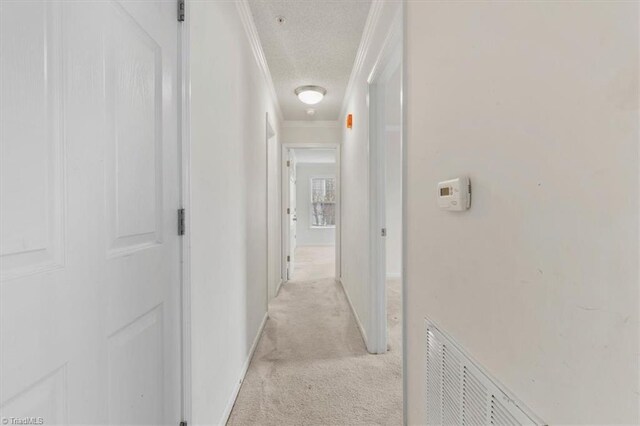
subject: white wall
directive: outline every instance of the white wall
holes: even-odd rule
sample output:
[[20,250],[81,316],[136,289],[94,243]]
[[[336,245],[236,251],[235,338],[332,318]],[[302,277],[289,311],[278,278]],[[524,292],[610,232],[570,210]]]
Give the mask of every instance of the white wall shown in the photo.
[[218,424],[231,407],[233,393],[237,388],[252,345],[266,313],[267,286],[266,169],[265,114],[275,117],[275,112],[264,80],[251,49],[235,2],[189,2],[190,15],[187,19],[191,29],[191,200],[191,246],[192,400],[192,418],[189,423],[195,425]]
[[335,178],[336,167],[335,163],[316,164],[306,163],[297,163],[296,168],[296,192],[297,196],[296,200],[297,224],[297,246],[326,246],[335,244],[335,228],[311,228],[311,203],[310,178],[317,177],[331,176]]
[[[639,2],[407,2],[406,24],[407,180],[407,336],[408,423],[425,423],[424,318],[430,317],[463,346],[484,367],[549,424],[639,424],[638,228],[638,94]],[[471,176],[474,202],[469,212],[449,213],[436,208],[436,182],[464,174]]]
[[[371,29],[369,48],[357,73],[354,77],[351,89],[346,98],[346,105],[342,122],[346,121],[346,114],[353,113],[353,129],[343,128],[341,171],[342,226],[341,231],[341,279],[346,292],[349,296],[357,316],[364,329],[366,341],[373,332],[374,328],[370,311],[372,296],[369,277],[369,211],[368,122],[368,86],[367,79],[370,74],[394,19],[401,8],[401,2],[381,2],[376,26]],[[369,345],[370,351],[374,349]]]
[[299,143],[322,144],[335,144],[340,142],[342,138],[341,127],[337,121],[284,121],[282,124],[281,135],[280,139],[282,143]]

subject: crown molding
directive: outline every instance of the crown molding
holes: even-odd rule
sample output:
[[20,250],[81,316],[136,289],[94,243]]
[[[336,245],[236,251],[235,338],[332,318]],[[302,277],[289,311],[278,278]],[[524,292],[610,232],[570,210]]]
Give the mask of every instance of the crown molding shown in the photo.
[[353,87],[361,71],[368,52],[371,46],[373,35],[378,24],[385,1],[383,0],[373,0],[363,31],[363,35],[361,39],[352,70],[347,86],[343,100],[341,109],[340,118],[344,117],[346,114],[347,103],[353,89]]
[[314,121],[290,120],[282,121],[281,124],[283,128],[340,128],[340,121],[320,121],[322,120]]
[[269,90],[278,120],[281,122],[283,121],[283,116],[273,81],[262,46],[249,4],[247,0],[236,0],[236,5],[246,34],[255,58]]

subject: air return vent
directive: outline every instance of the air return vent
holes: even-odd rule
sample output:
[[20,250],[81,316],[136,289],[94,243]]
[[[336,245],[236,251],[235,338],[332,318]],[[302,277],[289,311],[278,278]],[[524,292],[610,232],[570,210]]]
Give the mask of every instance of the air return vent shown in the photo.
[[509,396],[508,392],[488,376],[478,367],[447,337],[443,334],[431,323],[427,320],[426,389],[427,424],[432,425],[543,425],[544,423],[531,413],[520,402]]

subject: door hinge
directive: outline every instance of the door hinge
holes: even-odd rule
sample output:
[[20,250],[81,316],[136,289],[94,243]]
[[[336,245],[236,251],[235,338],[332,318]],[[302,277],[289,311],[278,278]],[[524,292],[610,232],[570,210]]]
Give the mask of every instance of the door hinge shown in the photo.
[[386,228],[382,228],[381,231],[381,235],[382,237],[386,237],[387,232]]
[[287,262],[290,262],[290,257],[288,254],[287,258]]
[[290,167],[290,160],[287,160],[287,164],[286,162],[287,167]]
[[181,22],[185,21],[185,0],[177,0],[177,18],[178,22]]
[[180,236],[185,234],[185,210],[184,208],[180,208],[179,210],[178,208],[178,235],[181,235]]
[[290,208],[287,208],[287,214],[290,214]]
[[187,421],[181,421],[179,424],[179,426],[187,426]]

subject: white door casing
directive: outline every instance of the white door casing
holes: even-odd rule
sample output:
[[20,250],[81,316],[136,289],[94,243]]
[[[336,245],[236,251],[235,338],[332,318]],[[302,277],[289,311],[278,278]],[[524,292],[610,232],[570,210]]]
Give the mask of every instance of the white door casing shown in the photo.
[[288,278],[290,280],[294,272],[295,264],[295,252],[297,245],[297,202],[296,198],[297,192],[296,187],[297,183],[296,178],[296,161],[294,151],[289,150],[289,161],[290,161],[288,169],[289,175],[289,205],[288,209],[289,227],[289,237]]
[[178,126],[178,26],[175,3],[156,0],[141,2],[115,1],[71,2],[66,1],[0,2],[2,96],[0,102],[1,152],[1,184],[0,417],[41,417],[46,424],[177,424],[180,419],[180,244],[176,229],[180,182]]
[[[369,110],[369,253],[370,264],[369,274],[372,285],[371,300],[371,333],[367,340],[368,351],[372,353],[386,353],[387,347],[388,333],[386,303],[386,281],[387,277],[386,264],[386,149],[387,144],[385,98],[387,84],[393,74],[402,67],[402,14],[397,14],[391,28],[385,39],[384,44],[368,78]],[[399,99],[400,109],[403,102]]]
[[271,123],[270,116],[266,112],[266,134],[265,139],[267,147],[266,151],[267,155],[266,162],[266,186],[267,202],[266,206],[267,226],[267,296],[267,310],[268,304],[276,295],[281,278],[280,265],[281,261],[280,257],[281,253],[280,247],[280,229],[278,225],[280,204],[279,183],[280,153],[279,146],[274,127]]

